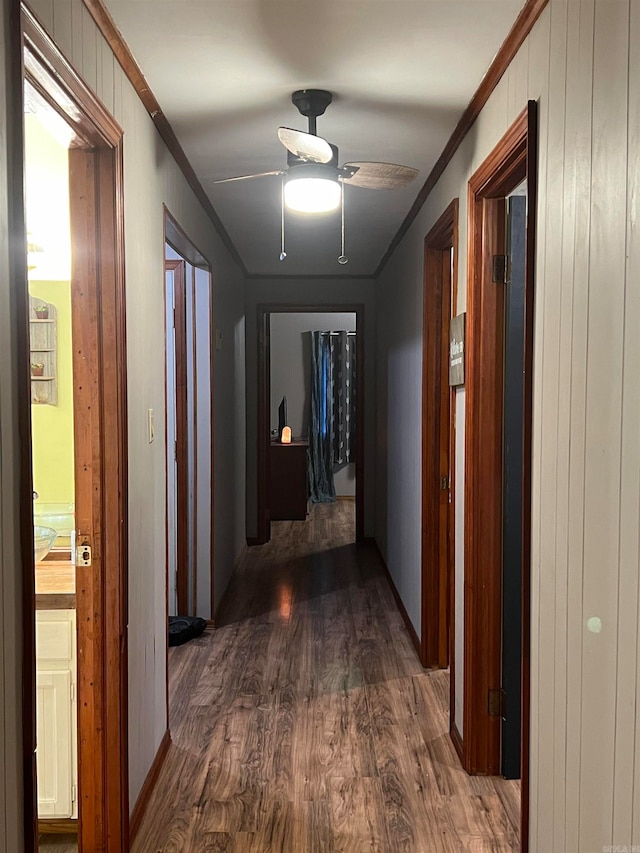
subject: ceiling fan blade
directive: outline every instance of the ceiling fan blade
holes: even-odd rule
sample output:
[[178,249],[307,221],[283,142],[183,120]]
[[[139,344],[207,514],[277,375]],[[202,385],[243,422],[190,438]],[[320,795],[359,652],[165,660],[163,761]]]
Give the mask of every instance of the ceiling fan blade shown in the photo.
[[216,184],[221,184],[249,180],[254,178],[258,178],[268,176],[275,176],[284,174],[283,170],[276,170],[278,171],[273,171],[241,176],[232,177],[225,179],[217,180],[212,183]]
[[322,164],[329,163],[332,159],[334,155],[330,145],[327,141],[320,137],[293,129],[281,127],[278,130],[278,137],[280,141],[290,152],[303,161]]
[[370,189],[392,189],[405,187],[417,176],[418,170],[410,167],[396,164],[373,162],[352,162],[344,164],[343,169],[358,169],[353,175],[342,179],[345,184]]

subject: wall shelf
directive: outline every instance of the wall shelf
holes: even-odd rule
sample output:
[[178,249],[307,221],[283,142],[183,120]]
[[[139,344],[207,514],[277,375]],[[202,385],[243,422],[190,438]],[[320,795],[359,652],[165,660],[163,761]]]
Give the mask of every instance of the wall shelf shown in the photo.
[[[36,404],[57,405],[57,314],[55,306],[40,299],[30,296],[30,345],[31,363],[41,363],[43,367],[43,375],[31,375],[31,403]],[[47,320],[36,317],[36,306],[46,305],[49,313]]]

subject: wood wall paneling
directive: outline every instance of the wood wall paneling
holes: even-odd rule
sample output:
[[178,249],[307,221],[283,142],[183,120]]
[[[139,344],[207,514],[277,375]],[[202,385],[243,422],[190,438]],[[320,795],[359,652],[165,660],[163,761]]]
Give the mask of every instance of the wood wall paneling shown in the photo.
[[[635,271],[640,268],[640,243],[637,224],[640,220],[640,164],[637,157],[629,159],[629,170],[627,186],[627,259],[626,280],[627,290],[625,311],[627,328],[632,329],[638,321],[638,279]],[[629,110],[628,143],[630,153],[640,151],[640,7],[637,3],[630,6],[629,56]],[[640,512],[637,505],[637,490],[627,505],[626,494],[622,504],[628,512],[628,532],[621,546],[621,559],[626,574],[630,568],[632,574],[639,561],[635,549],[637,545],[633,532],[637,528]],[[616,778],[617,792],[631,813],[631,838],[637,840],[640,836],[640,760],[636,752],[633,758],[633,800],[628,802],[628,793]],[[630,389],[626,380],[623,393],[626,406],[623,410],[623,454],[627,449],[627,441],[637,440],[637,425],[640,421],[637,396],[638,392],[637,382]],[[640,632],[636,631],[634,678],[629,680],[632,685],[635,679],[635,692],[629,699],[627,709],[640,706],[640,682],[637,671],[640,660]],[[637,340],[633,335],[625,335],[625,365],[636,363],[638,357],[634,350]],[[630,607],[632,616],[625,626],[625,632],[637,620],[640,603],[635,611],[633,598],[629,596],[626,607]],[[640,743],[640,716],[636,712],[635,721],[631,726],[635,744]],[[634,649],[633,637],[627,633],[620,639],[625,648]],[[615,808],[613,821],[617,827],[621,818]],[[620,622],[626,621],[629,610],[621,613]],[[634,370],[629,373],[631,383],[634,383]],[[622,685],[625,674],[620,672],[619,679]],[[616,750],[625,748],[622,739]],[[633,485],[624,479],[623,486]]]
[[[625,279],[626,265],[626,202],[628,90],[628,40],[629,2],[596,3],[594,39],[593,140],[591,170],[592,197],[590,230],[588,347],[587,352],[584,561],[583,588],[584,619],[601,619],[602,632],[584,631],[582,667],[582,749],[579,781],[582,797],[591,805],[580,810],[579,847],[613,844],[612,828],[616,731],[616,703],[611,699],[618,694],[617,657],[626,652],[618,647],[618,597],[620,593],[620,555],[621,467],[629,462],[621,459],[621,441]],[[601,791],[597,799],[592,796],[595,778]]]

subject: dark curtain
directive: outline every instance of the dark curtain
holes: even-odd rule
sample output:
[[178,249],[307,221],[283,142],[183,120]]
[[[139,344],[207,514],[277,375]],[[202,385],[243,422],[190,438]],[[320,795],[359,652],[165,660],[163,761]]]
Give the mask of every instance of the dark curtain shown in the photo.
[[355,352],[355,335],[349,337],[345,331],[334,334],[316,331],[311,333],[311,405],[309,435],[309,477],[310,497],[313,502],[326,502],[335,501],[335,492],[333,476],[333,464],[348,464],[355,459],[354,431],[355,427],[355,379],[356,373]]

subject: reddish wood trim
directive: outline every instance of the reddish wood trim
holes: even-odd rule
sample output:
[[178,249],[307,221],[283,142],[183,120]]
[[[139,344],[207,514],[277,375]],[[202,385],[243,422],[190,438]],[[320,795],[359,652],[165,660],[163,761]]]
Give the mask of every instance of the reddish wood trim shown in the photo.
[[450,736],[459,759],[462,766],[464,766],[463,756],[464,754],[464,744],[463,739],[453,719],[450,720]]
[[524,5],[501,47],[497,53],[455,128],[443,150],[418,194],[414,203],[391,242],[372,277],[378,277],[406,233],[477,118],[546,6],[549,0],[526,0]]
[[188,412],[187,387],[188,379],[187,373],[186,302],[186,265],[184,260],[170,260],[165,262],[165,269],[174,271],[174,309],[175,355],[176,409],[176,497],[177,502],[176,519],[176,590],[178,615],[189,615],[188,576],[188,444],[187,426]]
[[110,147],[117,147],[122,136],[122,131],[115,119],[105,108],[55,44],[32,12],[23,3],[21,7],[24,42],[31,55],[26,57],[25,61],[31,82],[52,106],[76,132],[80,137],[93,144],[105,144]]
[[138,833],[152,794],[169,751],[171,744],[171,736],[168,728],[162,738],[154,759],[143,784],[131,814],[130,823],[130,843],[133,844]]
[[270,539],[270,520],[268,514],[268,466],[270,435],[270,313],[355,313],[357,334],[356,338],[357,368],[361,380],[356,385],[356,536],[356,541],[364,540],[364,504],[366,492],[366,480],[364,442],[365,428],[365,306],[361,304],[332,304],[324,305],[261,304],[256,307],[258,338],[257,344],[258,358],[257,419],[257,537],[247,538],[247,545],[263,544]]
[[103,545],[104,565],[110,569],[104,572],[105,628],[106,633],[104,667],[105,718],[106,826],[108,838],[128,844],[128,663],[127,631],[128,613],[128,480],[126,318],[124,242],[124,202],[123,145],[121,137],[112,149],[101,147],[95,151],[99,184],[99,239],[95,249],[99,273],[99,303],[102,376],[102,463],[103,499],[102,510],[105,526],[105,537]]
[[468,212],[468,283],[467,287],[465,481],[465,551],[464,766],[471,773],[496,774],[500,772],[500,718],[488,715],[488,690],[500,687],[501,629],[502,505],[502,465],[503,375],[502,362],[504,315],[504,287],[492,282],[492,256],[503,252],[505,236],[505,194],[526,177],[527,113],[525,109],[469,181]]
[[[455,608],[456,594],[455,554],[456,532],[455,518],[457,486],[456,477],[456,388],[450,388],[450,415],[449,436],[450,442],[449,469],[450,473],[449,534],[450,581],[449,588],[449,637],[450,647],[449,651],[450,689],[450,724],[458,731],[454,718],[455,714],[455,688],[457,664],[455,650],[456,622],[456,613]],[[459,219],[456,215],[453,242],[454,250],[453,255],[452,274],[451,317],[457,316],[458,310],[458,271]]]
[[170,245],[186,260],[195,267],[208,273],[209,302],[210,352],[210,400],[211,446],[211,468],[210,472],[211,490],[210,551],[211,556],[210,571],[210,598],[211,614],[215,613],[215,562],[214,558],[215,536],[214,461],[214,362],[215,343],[214,338],[213,287],[212,265],[206,256],[190,238],[170,211],[167,206],[163,204],[164,242]]
[[221,240],[235,262],[246,276],[247,270],[236,248],[221,221],[185,153],[174,131],[147,82],[140,68],[102,0],[83,0],[85,6],[89,12],[147,111],[158,132],[217,232]]
[[368,544],[373,548],[378,557],[383,568],[390,588],[399,611],[402,617],[419,660],[421,657],[421,643],[416,631],[409,617],[404,604],[396,587],[395,583],[377,542],[374,538],[365,538],[362,544]]
[[[447,668],[450,659],[449,634],[451,611],[451,572],[449,491],[440,489],[440,479],[450,471],[450,433],[451,393],[448,383],[448,347],[452,281],[457,268],[458,201],[454,199],[425,238],[425,249],[423,297],[422,454],[422,581],[421,660],[424,666]],[[454,249],[454,269],[452,275],[450,251]]]
[[528,217],[527,222],[527,244],[525,310],[524,375],[523,460],[522,589],[522,702],[521,785],[521,853],[528,853],[529,844],[530,707],[531,587],[531,508],[533,397],[535,278],[538,152],[538,131],[537,102],[529,101],[527,109],[527,147],[526,164]]

